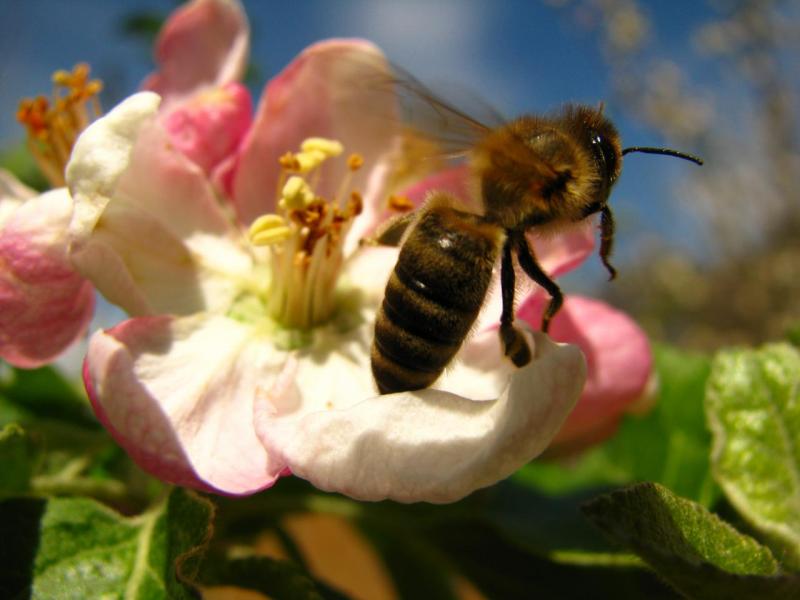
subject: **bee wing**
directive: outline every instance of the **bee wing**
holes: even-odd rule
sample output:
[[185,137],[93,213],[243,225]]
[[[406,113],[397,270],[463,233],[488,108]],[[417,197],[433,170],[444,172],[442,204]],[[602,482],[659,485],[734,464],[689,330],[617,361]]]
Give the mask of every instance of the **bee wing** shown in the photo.
[[412,140],[415,147],[424,147],[431,159],[463,156],[488,132],[506,123],[502,115],[476,94],[455,86],[450,86],[445,90],[443,85],[436,85],[444,91],[435,91],[402,68],[388,61],[381,54],[369,55],[361,53],[343,58],[339,55],[331,60],[348,60],[348,71],[353,74],[353,82],[337,93],[345,95],[365,90],[374,93],[391,95],[395,109],[391,114],[385,114],[386,110],[364,105],[359,117],[374,121],[376,128],[389,121],[402,132],[404,138]]
[[[406,129],[410,134],[427,141],[433,146],[438,147],[445,157],[455,157],[465,154],[484,136],[490,131],[504,124],[506,120],[492,106],[477,95],[462,88],[452,87],[446,90],[435,91],[398,66],[392,64],[388,81],[380,84],[391,89],[397,99],[401,119]],[[444,98],[454,98],[453,102]]]

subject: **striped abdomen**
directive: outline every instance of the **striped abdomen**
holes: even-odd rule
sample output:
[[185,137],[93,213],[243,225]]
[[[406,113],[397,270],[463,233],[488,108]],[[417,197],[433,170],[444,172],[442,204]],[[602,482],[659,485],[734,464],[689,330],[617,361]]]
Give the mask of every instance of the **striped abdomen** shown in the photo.
[[502,242],[503,230],[481,221],[480,217],[459,211],[447,205],[434,206],[425,209],[403,245],[396,265],[387,285],[384,300],[376,318],[375,333],[371,354],[372,371],[380,392],[387,393],[424,388],[432,384],[455,355],[478,315],[492,277],[492,270]]

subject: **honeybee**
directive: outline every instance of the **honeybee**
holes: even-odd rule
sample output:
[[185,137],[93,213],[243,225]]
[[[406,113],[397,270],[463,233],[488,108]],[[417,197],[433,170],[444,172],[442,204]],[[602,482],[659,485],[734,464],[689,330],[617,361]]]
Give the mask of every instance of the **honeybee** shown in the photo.
[[444,192],[432,192],[422,208],[391,223],[378,235],[378,244],[402,236],[402,246],[377,316],[371,354],[372,373],[381,394],[425,388],[433,383],[456,354],[473,325],[484,302],[496,263],[499,258],[502,302],[499,335],[503,353],[519,368],[531,361],[531,351],[523,334],[514,326],[515,258],[521,270],[551,296],[540,326],[546,333],[564,298],[557,284],[542,269],[525,235],[529,229],[555,231],[600,213],[600,258],[612,280],[617,273],[609,262],[614,240],[614,219],[608,203],[609,193],[620,175],[623,155],[634,152],[664,154],[703,164],[698,157],[665,148],[639,147],[622,148],[619,133],[600,108],[574,104],[549,115],[524,115],[492,127],[443,101],[413,77],[401,72],[392,82],[405,102],[411,101],[445,124],[452,136],[469,144],[465,147],[470,171],[479,184],[481,209],[475,213]]

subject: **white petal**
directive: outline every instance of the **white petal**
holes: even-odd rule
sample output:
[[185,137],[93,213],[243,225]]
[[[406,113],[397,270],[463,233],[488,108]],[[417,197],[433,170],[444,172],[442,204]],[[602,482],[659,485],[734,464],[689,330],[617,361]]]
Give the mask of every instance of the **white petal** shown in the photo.
[[89,234],[113,195],[119,178],[129,166],[134,141],[143,123],[156,114],[161,98],[153,92],[141,92],[128,98],[102,118],[88,127],[76,142],[66,169],[66,178],[75,202],[71,228],[74,237],[81,239]]
[[[295,474],[308,480],[321,489],[340,492],[359,499],[370,500],[392,499],[403,502],[425,501],[438,503],[455,501],[477,489],[490,485],[508,476],[545,449],[578,399],[585,379],[585,362],[578,347],[554,344],[543,334],[535,333],[535,359],[527,367],[514,371],[499,399],[479,402],[434,389],[368,398],[349,407],[314,411],[294,410],[285,415],[257,408],[256,426],[259,437],[267,449],[274,469],[284,464]],[[342,374],[328,386],[356,391]],[[298,385],[304,385],[304,378],[297,376]]]
[[204,310],[225,311],[241,290],[241,286],[253,273],[252,257],[243,244],[243,237],[224,212],[203,172],[170,144],[166,133],[154,117],[159,97],[148,92],[134,95],[88,128],[78,141],[67,171],[67,179],[73,194],[75,206],[71,227],[73,241],[71,252],[73,263],[112,302],[134,315],[166,313],[185,315]]
[[266,453],[254,434],[253,404],[257,395],[269,393],[286,360],[286,354],[275,350],[265,338],[254,336],[253,329],[222,317],[198,315],[186,318],[146,317],[131,319],[110,330],[96,333],[91,340],[85,371],[87,389],[98,416],[121,444],[143,468],[163,479],[183,485],[235,494],[249,493],[270,485],[281,473],[268,471]]

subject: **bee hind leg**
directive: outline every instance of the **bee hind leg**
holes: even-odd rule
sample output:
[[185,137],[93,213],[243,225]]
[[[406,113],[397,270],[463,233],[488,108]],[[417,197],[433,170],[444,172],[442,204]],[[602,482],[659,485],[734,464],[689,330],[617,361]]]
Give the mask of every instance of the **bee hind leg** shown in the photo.
[[512,249],[513,243],[510,237],[505,240],[502,253],[501,274],[502,306],[502,312],[499,332],[503,349],[504,355],[509,357],[515,366],[521,367],[529,363],[531,359],[531,353],[529,345],[521,332],[513,326],[514,314],[515,274],[512,258]]
[[541,330],[547,334],[551,320],[561,307],[563,303],[563,294],[558,286],[542,269],[529,246],[524,234],[517,234],[513,236],[519,263],[521,267],[532,280],[543,287],[551,295],[551,300],[546,309],[542,318]]

